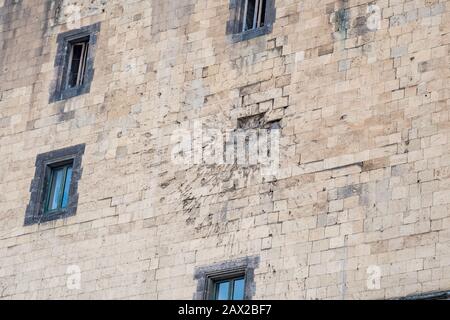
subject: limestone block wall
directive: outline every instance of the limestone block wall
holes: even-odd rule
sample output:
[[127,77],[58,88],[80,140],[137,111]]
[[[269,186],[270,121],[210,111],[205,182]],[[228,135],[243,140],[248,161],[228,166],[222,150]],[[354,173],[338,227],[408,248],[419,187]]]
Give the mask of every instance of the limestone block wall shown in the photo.
[[[235,43],[225,29],[230,18],[230,0],[0,0],[0,299],[192,299],[196,292],[195,272],[200,268],[248,257],[257,257],[258,265],[254,270],[254,299],[382,299],[450,289],[450,0],[275,0],[276,16],[271,33]],[[173,159],[173,138],[175,131],[194,132],[200,127],[226,131],[245,128],[275,128],[280,130],[278,168],[271,175],[263,174],[261,165],[191,162],[183,165]],[[45,223],[23,226],[37,154],[85,143],[76,216]],[[95,72],[89,93],[49,104],[56,80],[55,61],[58,34],[100,22],[101,26],[95,50]],[[70,285],[75,273],[79,286]],[[200,151],[209,145],[205,140],[200,145]]]

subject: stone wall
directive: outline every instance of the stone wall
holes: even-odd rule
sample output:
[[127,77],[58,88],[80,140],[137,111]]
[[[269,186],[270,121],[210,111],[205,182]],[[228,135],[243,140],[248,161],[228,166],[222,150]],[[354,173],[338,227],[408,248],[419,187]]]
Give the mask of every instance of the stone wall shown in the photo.
[[[93,298],[192,299],[197,291],[196,270],[246,257],[257,257],[259,262],[254,271],[254,299],[383,299],[450,289],[450,1],[442,0],[275,0],[276,17],[272,32],[246,41],[234,41],[226,30],[230,15],[230,0],[0,0],[0,299]],[[262,174],[260,165],[198,164],[181,165],[172,159],[172,137],[177,130],[193,131],[197,125],[224,131],[240,128],[274,127],[281,129],[279,167],[272,175]],[[85,143],[77,215],[52,222],[23,226],[37,154]],[[89,93],[66,100],[48,103],[56,82],[55,60],[58,34],[100,22],[101,26],[96,45],[95,73]],[[69,285],[76,274],[80,288]]]

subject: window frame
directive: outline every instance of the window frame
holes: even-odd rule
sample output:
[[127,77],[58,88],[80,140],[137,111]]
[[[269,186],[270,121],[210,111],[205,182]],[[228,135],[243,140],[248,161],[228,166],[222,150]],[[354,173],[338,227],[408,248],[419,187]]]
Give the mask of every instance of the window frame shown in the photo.
[[[63,206],[64,197],[64,193],[67,185],[67,175],[69,167],[73,170],[73,158],[65,161],[50,164],[47,169],[48,175],[46,178],[45,186],[43,194],[44,200],[43,214],[51,214],[58,211],[64,210],[67,206]],[[55,176],[55,171],[62,168],[63,168],[64,172],[61,186],[60,191],[58,197],[58,203],[56,209],[49,209],[49,205],[51,200],[52,191],[52,187]],[[70,185],[69,188],[69,193],[68,197],[70,198]]]
[[[72,216],[76,214],[78,202],[78,183],[81,177],[82,172],[81,163],[85,148],[84,144],[78,145],[45,153],[39,154],[36,158],[35,167],[35,176],[31,183],[30,190],[30,201],[27,207],[26,211],[24,224],[25,226],[42,223]],[[49,195],[49,181],[53,169],[72,162],[72,174],[69,188],[67,208],[59,208],[56,210],[46,211],[47,199]]]
[[193,278],[197,280],[197,289],[194,295],[194,300],[215,300],[216,290],[216,284],[221,281],[234,279],[233,280],[244,278],[244,300],[251,300],[255,292],[254,271],[259,265],[259,256],[251,256],[243,258],[224,262],[204,267],[197,268]]
[[[276,15],[275,0],[266,0],[265,14],[264,19],[264,25],[260,27],[254,28],[247,30],[246,31],[244,27],[245,23],[245,8],[248,3],[248,0],[230,0],[230,19],[227,24],[227,34],[231,36],[231,40],[233,43],[248,40],[267,34],[271,33],[273,28],[273,24],[275,20]],[[260,2],[263,0],[258,0],[256,1]]]
[[247,281],[246,277],[245,270],[242,270],[242,272],[234,271],[228,274],[223,275],[217,278],[213,278],[209,277],[208,296],[209,300],[217,300],[218,288],[219,284],[229,282],[229,288],[228,299],[225,301],[233,301],[234,291],[234,285],[237,280],[244,280],[244,290],[243,295],[245,298],[245,282]]
[[[253,21],[252,28],[247,29],[247,18],[249,1],[252,1],[250,0],[243,0],[243,5],[244,11],[243,9],[241,20],[242,18],[242,28],[241,32],[246,32],[260,28],[264,26],[264,23],[261,27],[261,23],[264,18],[264,22],[265,20],[265,14],[264,17],[262,15],[261,4],[266,0],[254,0],[255,2],[255,11],[253,15]],[[267,2],[265,4],[267,7]]]
[[[87,59],[89,51],[89,38],[82,39],[78,39],[68,44],[70,47],[69,51],[70,51],[68,62],[66,78],[67,78],[65,86],[66,89],[79,87],[83,85],[85,79],[87,64]],[[80,57],[80,63],[78,67],[77,76],[76,84],[72,86],[70,83],[73,65],[73,59],[74,51],[75,47],[81,45],[82,47],[82,51]]]
[[[84,27],[59,34],[57,38],[58,47],[55,62],[56,78],[53,85],[52,93],[50,96],[49,102],[51,103],[72,98],[84,94],[89,93],[94,74],[94,62],[96,46],[99,30],[100,32],[100,22],[92,25]],[[87,42],[87,47],[85,53],[86,55],[84,71],[82,82],[73,87],[69,86],[73,49],[74,45],[81,42]]]

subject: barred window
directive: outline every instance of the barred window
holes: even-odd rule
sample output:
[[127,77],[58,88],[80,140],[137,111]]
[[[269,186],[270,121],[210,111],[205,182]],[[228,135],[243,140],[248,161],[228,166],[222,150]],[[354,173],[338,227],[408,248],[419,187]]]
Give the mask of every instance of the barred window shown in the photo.
[[243,22],[242,29],[244,32],[249,30],[253,30],[264,26],[266,5],[266,0],[245,0],[243,4],[244,10],[242,10],[242,16],[241,18]]
[[232,34],[232,41],[237,42],[247,40],[272,32],[272,26],[275,20],[275,16],[276,12],[275,7],[275,0],[230,0],[230,19],[227,25],[227,34]]

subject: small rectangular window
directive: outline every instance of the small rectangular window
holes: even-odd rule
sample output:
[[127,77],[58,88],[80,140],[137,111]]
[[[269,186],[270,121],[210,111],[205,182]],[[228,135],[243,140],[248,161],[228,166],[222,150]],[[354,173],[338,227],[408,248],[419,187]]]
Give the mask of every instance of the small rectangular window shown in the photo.
[[68,204],[70,188],[71,181],[72,175],[72,163],[67,164],[55,166],[49,168],[49,178],[47,182],[47,190],[45,206],[44,213],[52,212],[67,208]]
[[208,280],[207,298],[211,300],[245,300],[246,276],[246,269],[238,269],[236,270],[230,270],[209,275]]
[[243,21],[242,32],[243,32],[260,28],[264,26],[266,5],[266,0],[245,0],[243,6],[241,21]]
[[78,41],[70,44],[70,54],[68,72],[68,82],[67,84],[68,88],[72,88],[82,86],[84,82],[89,46],[89,40],[88,38],[81,41]]
[[259,265],[259,256],[251,256],[223,262],[212,265],[196,268],[194,276],[194,279],[198,280],[197,285],[197,289],[194,295],[194,300],[250,300],[255,292],[254,271]]
[[215,288],[214,300],[243,300],[245,291],[245,277],[242,276],[237,278],[219,281],[216,282],[214,286]]
[[78,145],[37,155],[35,175],[30,188],[31,193],[29,205],[27,206],[25,218],[25,225],[29,225],[46,222],[75,215],[78,202],[78,183],[81,177],[82,170],[81,163],[85,148],[84,144]]
[[92,25],[83,27],[79,29],[67,31],[58,35],[57,40],[58,46],[55,58],[56,76],[50,97],[50,103],[68,99],[84,94],[89,93],[93,79],[95,69],[94,64],[95,53],[97,46],[97,42],[100,29],[100,22]]
[[230,0],[230,19],[227,23],[227,34],[231,35],[231,40],[234,42],[238,42],[252,39],[264,35],[269,34],[272,30],[276,15],[275,0]]

